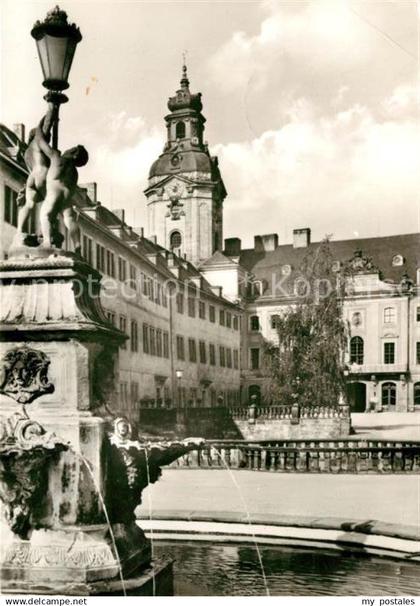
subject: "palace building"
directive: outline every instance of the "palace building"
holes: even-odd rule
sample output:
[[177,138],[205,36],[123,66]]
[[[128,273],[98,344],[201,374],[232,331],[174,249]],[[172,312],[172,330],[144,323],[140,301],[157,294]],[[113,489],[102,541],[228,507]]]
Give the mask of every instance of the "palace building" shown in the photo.
[[[123,210],[111,211],[97,199],[96,183],[81,185],[74,198],[82,234],[82,255],[103,274],[101,301],[109,321],[127,333],[127,342],[120,348],[118,366],[120,407],[134,419],[140,406],[206,406],[247,404],[252,394],[263,402],[266,377],[263,352],[267,342],[276,343],[275,318],[294,301],[284,284],[292,283],[306,254],[315,248],[308,228],[293,230],[293,244],[279,244],[277,234],[255,236],[254,248],[243,250],[239,238],[223,239],[223,204],[227,195],[216,156],[212,156],[205,141],[201,94],[191,93],[185,65],[179,89],[168,101],[169,112],[165,117],[167,137],[161,154],[151,166],[145,195],[147,200],[147,231],[138,233],[126,223]],[[331,241],[331,247],[337,271],[343,263],[350,263],[354,270],[353,292],[345,300],[344,312],[351,328],[347,357],[348,367],[348,396],[353,411],[376,410],[411,411],[420,406],[420,233],[377,238]],[[23,159],[25,136],[23,125],[16,125],[13,130],[1,125],[0,132],[1,255],[4,259],[17,230],[17,194],[25,182],[28,172]],[[35,209],[27,227],[29,234],[37,229],[39,209]],[[72,248],[63,225],[66,249]]]

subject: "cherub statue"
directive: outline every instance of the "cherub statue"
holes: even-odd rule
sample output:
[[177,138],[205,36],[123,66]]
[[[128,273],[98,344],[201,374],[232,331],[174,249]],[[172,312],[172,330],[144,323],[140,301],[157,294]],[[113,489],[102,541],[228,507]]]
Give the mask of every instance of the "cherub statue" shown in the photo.
[[114,429],[109,439],[110,443],[110,454],[108,468],[108,474],[107,493],[106,497],[108,514],[112,523],[131,523],[135,518],[134,510],[141,502],[142,491],[150,484],[156,482],[161,474],[161,466],[167,465],[189,451],[202,448],[206,441],[201,438],[188,438],[182,441],[162,442],[142,442],[132,439],[132,426],[125,417],[118,417],[113,424]]
[[[51,127],[58,115],[51,103],[47,115],[40,121],[25,153],[25,159],[31,171],[25,187],[25,205],[20,209],[18,221],[18,234],[22,234],[24,224],[35,203],[42,201],[40,214],[41,230],[43,238],[43,247],[50,248],[53,242],[53,237],[56,233],[58,215],[62,214],[64,223],[68,230],[76,253],[80,253],[80,232],[71,201],[77,185],[78,179],[77,167],[84,166],[88,161],[88,153],[84,147],[79,145],[61,153],[58,149],[54,149],[49,143]],[[21,192],[20,199],[24,197]]]
[[86,165],[89,158],[88,153],[84,147],[79,145],[62,153],[50,146],[43,133],[42,127],[38,125],[37,134],[41,150],[50,159],[50,165],[46,177],[46,195],[41,207],[40,218],[44,247],[50,247],[52,243],[51,239],[53,227],[60,212],[63,216],[64,223],[68,230],[76,253],[80,253],[81,248],[80,239],[80,230],[76,220],[75,213],[71,201],[78,182],[78,173],[76,168]]
[[45,198],[46,192],[46,177],[50,164],[50,160],[41,149],[38,129],[40,129],[46,141],[50,141],[51,129],[54,122],[57,118],[56,110],[54,105],[50,102],[47,113],[41,120],[38,128],[30,130],[28,145],[25,151],[24,156],[25,162],[30,172],[25,185],[20,191],[17,199],[19,207],[17,230],[18,235],[22,234],[26,220],[37,202],[41,202]]

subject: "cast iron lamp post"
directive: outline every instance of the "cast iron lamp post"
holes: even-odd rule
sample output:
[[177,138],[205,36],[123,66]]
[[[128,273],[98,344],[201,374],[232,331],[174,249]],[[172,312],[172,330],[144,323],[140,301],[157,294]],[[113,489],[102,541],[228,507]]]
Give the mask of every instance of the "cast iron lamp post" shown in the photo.
[[79,28],[74,24],[68,23],[66,13],[57,6],[49,12],[43,22],[37,21],[31,31],[31,35],[36,41],[38,53],[44,77],[43,86],[48,89],[48,93],[43,98],[48,102],[53,103],[56,109],[56,119],[53,124],[52,143],[53,148],[57,150],[58,140],[58,116],[60,104],[67,102],[69,98],[61,92],[69,87],[68,78],[76,47],[82,38]]

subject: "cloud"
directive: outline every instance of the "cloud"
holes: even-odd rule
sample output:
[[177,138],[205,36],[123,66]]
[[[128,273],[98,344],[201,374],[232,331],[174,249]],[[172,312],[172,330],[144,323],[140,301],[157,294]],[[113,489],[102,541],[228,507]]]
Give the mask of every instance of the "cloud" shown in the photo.
[[333,113],[328,117],[318,116],[312,111],[308,101],[299,100],[295,108],[291,108],[289,121],[279,129],[266,131],[251,141],[216,145],[213,150],[219,157],[221,169],[229,194],[225,204],[225,226],[229,235],[249,233],[249,225],[259,225],[259,232],[280,231],[282,239],[290,241],[293,228],[308,226],[312,228],[316,237],[321,238],[326,231],[334,231],[336,237],[349,237],[354,230],[364,237],[379,235],[383,232],[411,232],[419,229],[418,219],[419,213],[418,176],[420,171],[419,134],[418,126],[412,118],[395,120],[395,99],[411,98],[411,91],[397,89],[383,102],[383,119],[379,120],[365,107],[356,105],[346,110]]
[[[163,141],[161,129],[148,127],[141,116],[129,116],[125,111],[110,113],[99,119],[97,123],[92,125],[87,138],[87,148],[96,150],[83,174],[83,181],[93,180],[99,182],[99,192],[103,199],[103,203],[113,208],[125,208],[127,212],[127,219],[129,223],[137,225],[146,225],[142,191],[147,186],[147,177],[151,164],[162,151]],[[102,132],[107,133],[107,139],[103,138]],[[108,126],[105,131],[104,122]]]
[[[224,82],[221,93],[230,97],[230,102],[240,107],[244,105],[254,131],[266,129],[268,120],[280,122],[296,98],[304,97],[311,100],[315,112],[327,114],[338,106],[350,106],[358,102],[368,106],[372,112],[380,111],[380,102],[390,91],[403,82],[416,79],[416,47],[412,48],[411,34],[415,34],[411,3],[405,3],[400,15],[392,4],[377,6],[373,3],[351,3],[345,0],[317,0],[313,2],[296,2],[292,4],[280,2],[269,2],[264,5],[268,15],[262,21],[258,32],[254,36],[238,30],[209,58],[208,67],[211,79],[216,83]],[[404,39],[399,26],[402,22],[405,26],[405,35],[410,41],[405,47],[398,41]]]

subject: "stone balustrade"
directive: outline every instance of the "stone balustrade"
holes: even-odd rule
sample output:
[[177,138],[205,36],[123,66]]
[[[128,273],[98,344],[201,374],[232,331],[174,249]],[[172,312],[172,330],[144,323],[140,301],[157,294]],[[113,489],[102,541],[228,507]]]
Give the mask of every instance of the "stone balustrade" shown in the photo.
[[177,460],[171,467],[179,469],[186,468],[226,468],[285,473],[290,472],[315,473],[420,473],[420,442],[378,441],[348,439],[346,440],[288,440],[263,442],[235,441],[209,441],[206,448],[199,451],[191,452]]
[[[276,405],[268,406],[250,406],[229,408],[229,413],[233,419],[245,419],[254,418],[262,421],[271,420],[292,419],[296,415],[301,418],[344,418],[349,416],[349,409],[347,405],[325,406]],[[296,414],[294,410],[296,407]]]

